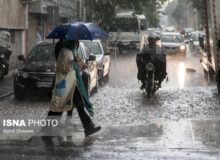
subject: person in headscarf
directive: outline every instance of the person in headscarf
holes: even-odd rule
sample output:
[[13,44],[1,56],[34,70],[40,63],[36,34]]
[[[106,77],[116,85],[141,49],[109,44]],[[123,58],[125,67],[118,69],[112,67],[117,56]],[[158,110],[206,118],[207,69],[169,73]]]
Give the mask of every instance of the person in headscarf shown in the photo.
[[[79,46],[79,41],[74,40],[68,41],[64,41],[60,40],[55,47],[55,54],[57,61],[56,72],[56,76],[54,85],[52,93],[52,96],[50,104],[50,110],[47,116],[61,116],[64,111],[67,111],[67,116],[72,116],[72,111],[75,106],[76,108],[84,129],[85,136],[88,136],[100,130],[101,128],[100,126],[96,127],[90,117],[90,116],[94,116],[93,107],[92,103],[90,102],[85,89],[81,76],[80,72],[74,58],[76,56],[76,52]],[[85,107],[90,115],[89,116],[84,109]]]

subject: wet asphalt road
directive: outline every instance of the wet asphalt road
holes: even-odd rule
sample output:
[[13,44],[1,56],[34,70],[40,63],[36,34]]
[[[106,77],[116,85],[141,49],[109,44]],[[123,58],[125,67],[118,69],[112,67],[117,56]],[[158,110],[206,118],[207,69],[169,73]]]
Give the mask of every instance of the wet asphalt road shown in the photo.
[[[108,83],[100,87],[98,92],[91,97],[91,100],[94,104],[95,116],[93,119],[96,124],[102,126],[102,130],[96,134],[90,137],[84,138],[83,130],[76,111],[74,111],[74,126],[70,128],[73,131],[72,136],[64,137],[41,137],[37,136],[24,138],[18,137],[6,137],[9,139],[0,141],[0,160],[13,160],[17,159],[28,160],[50,160],[91,159],[118,159],[175,160],[220,160],[220,98],[217,94],[217,90],[215,84],[209,84],[203,80],[203,74],[198,55],[188,52],[186,58],[174,56],[167,56],[169,81],[162,84],[162,88],[151,99],[147,99],[145,93],[139,89],[140,85],[137,80],[137,71],[134,55],[118,57],[116,61],[112,60],[111,77]],[[29,118],[45,118],[47,114],[49,104],[47,100],[27,100],[24,102],[16,101],[13,96],[0,101],[0,117]]]

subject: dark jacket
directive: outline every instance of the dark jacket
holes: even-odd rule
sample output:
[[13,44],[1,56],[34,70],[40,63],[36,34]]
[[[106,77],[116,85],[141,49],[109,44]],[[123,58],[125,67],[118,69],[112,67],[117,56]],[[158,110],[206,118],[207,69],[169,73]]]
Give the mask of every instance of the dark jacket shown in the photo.
[[156,45],[154,46],[150,46],[149,44],[145,46],[141,52],[144,54],[163,54],[160,46]]

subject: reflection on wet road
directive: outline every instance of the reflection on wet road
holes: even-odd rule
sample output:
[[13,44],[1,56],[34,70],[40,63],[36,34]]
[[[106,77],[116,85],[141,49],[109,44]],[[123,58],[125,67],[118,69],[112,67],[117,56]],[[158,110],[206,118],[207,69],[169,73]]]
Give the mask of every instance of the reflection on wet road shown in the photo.
[[178,68],[178,79],[180,87],[180,88],[184,88],[185,76],[185,67],[184,63],[179,63]]

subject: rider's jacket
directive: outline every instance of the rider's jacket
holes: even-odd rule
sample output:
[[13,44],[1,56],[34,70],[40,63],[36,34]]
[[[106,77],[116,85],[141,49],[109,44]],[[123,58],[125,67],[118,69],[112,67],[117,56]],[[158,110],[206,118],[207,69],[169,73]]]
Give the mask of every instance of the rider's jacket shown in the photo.
[[163,54],[160,46],[159,45],[151,46],[149,44],[145,46],[141,52],[141,53],[146,54]]
[[[152,57],[151,62],[152,63],[154,64],[155,68],[155,75],[156,77],[154,78],[162,81],[166,76],[166,58],[163,53],[160,46],[159,45],[151,46],[149,44],[147,45],[142,49],[141,53],[144,54],[151,54],[153,55],[149,57]],[[143,69],[142,67],[140,68],[139,66],[138,73],[138,79],[140,79],[142,80],[145,75],[144,71],[143,73],[142,70]],[[139,64],[137,65],[142,66],[141,61],[136,63]],[[157,54],[159,56],[156,56]],[[154,54],[155,56],[153,56]]]

